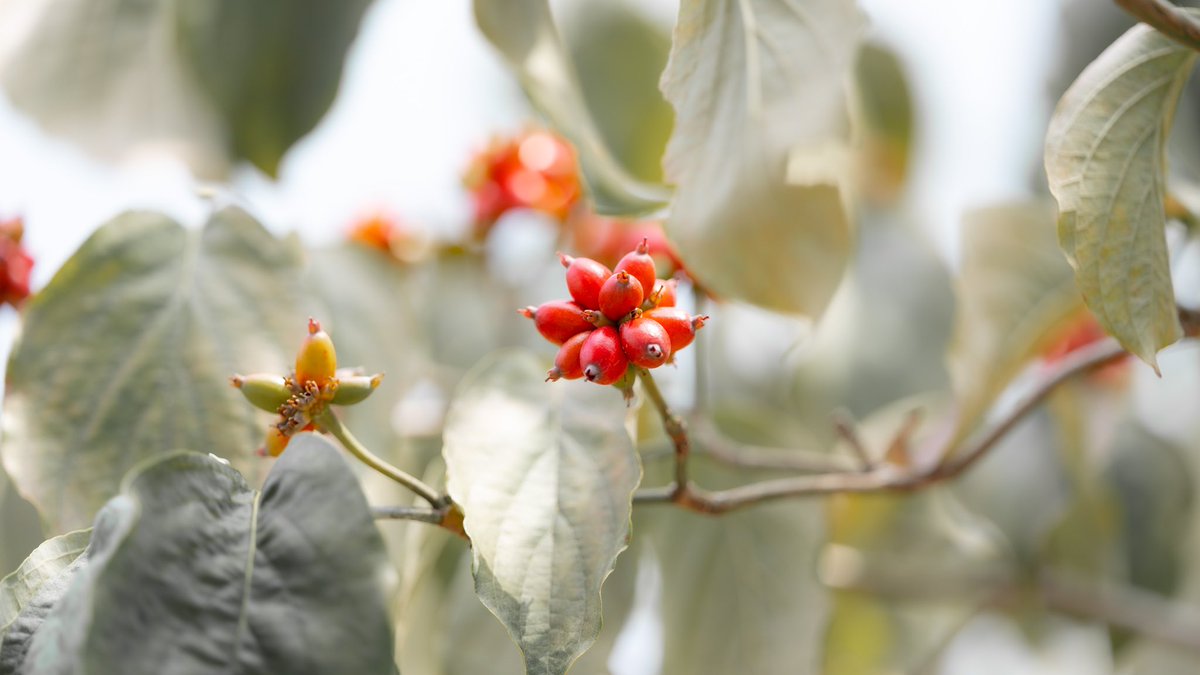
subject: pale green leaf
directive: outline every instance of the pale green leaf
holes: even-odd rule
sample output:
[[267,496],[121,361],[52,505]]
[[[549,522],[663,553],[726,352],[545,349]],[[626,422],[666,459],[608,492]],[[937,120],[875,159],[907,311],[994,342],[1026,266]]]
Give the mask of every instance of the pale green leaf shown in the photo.
[[624,428],[624,408],[618,391],[580,383],[544,383],[544,364],[523,353],[507,353],[486,360],[465,378],[447,415],[444,446],[450,495],[464,510],[466,531],[471,538],[476,591],[483,603],[502,621],[522,650],[529,675],[561,675],[595,641],[601,625],[600,589],[629,535],[632,492],[640,480],[640,463]]
[[320,0],[254,2],[195,0],[53,0],[37,2],[19,1],[0,3],[0,23],[5,29],[6,45],[0,45],[0,85],[15,106],[35,118],[45,129],[74,141],[100,157],[120,159],[145,151],[168,151],[180,157],[201,177],[225,178],[235,160],[246,159],[273,176],[283,153],[322,118],[336,94],[345,55],[369,0],[331,2]]
[[[1157,370],[1156,352],[1182,337],[1172,284],[1165,234],[1164,202],[1166,186],[1165,145],[1180,94],[1198,54],[1142,24],[1125,33],[1084,70],[1061,99],[1053,115],[1046,138],[1045,163],[1050,188],[1059,204],[1059,242],[1075,271],[1085,302],[1107,331],[1125,347]],[[1193,16],[1200,16],[1200,10],[1190,10]]]
[[[325,440],[308,433],[295,438],[273,468],[261,492],[251,489],[239,474],[211,455],[183,452],[169,454],[131,472],[118,496],[99,513],[85,563],[60,601],[43,621],[18,620],[7,637],[0,672],[21,674],[112,673],[386,673],[392,672],[392,642],[383,584],[386,562],[382,543],[359,487],[344,458]],[[26,638],[21,649],[14,649],[20,636]]]
[[347,50],[356,37],[360,21],[372,0],[254,0],[175,0],[174,26],[182,61],[221,116],[226,130],[224,142],[231,156],[246,159],[273,177],[283,156],[294,143],[314,128],[332,104],[338,89]]
[[231,208],[217,212],[203,229],[187,230],[160,213],[135,212],[119,216],[96,231],[26,308],[23,332],[11,355],[5,403],[3,464],[22,493],[38,507],[53,533],[86,526],[98,508],[115,493],[123,474],[140,461],[173,449],[218,447],[247,472],[260,471],[251,456],[265,434],[265,419],[230,386],[227,377],[236,372],[285,372],[304,325],[298,302],[298,251],[271,236],[245,212]]
[[0,646],[9,628],[25,609],[47,595],[57,599],[66,589],[66,584],[73,574],[67,571],[86,549],[91,536],[91,529],[75,531],[49,539],[38,546],[16,570],[0,580]]
[[851,250],[851,227],[840,187],[846,170],[848,121],[845,94],[864,19],[853,0],[822,0],[802,3],[767,0],[685,0],[681,3],[671,56],[660,86],[676,112],[676,127],[665,158],[666,177],[678,187],[667,229],[693,274],[718,296],[747,301],[773,310],[819,316],[838,286]]
[[661,186],[642,183],[630,176],[613,157],[592,120],[571,62],[562,42],[547,0],[474,0],[474,11],[479,27],[513,69],[534,106],[563,134],[572,142],[577,150],[590,197],[597,212],[612,215],[639,215],[658,209],[665,205],[669,195]]
[[747,675],[819,672],[820,641],[828,610],[828,596],[812,569],[822,536],[821,506],[813,502],[762,506],[717,518],[702,518],[670,508],[649,515],[649,528],[638,530],[638,536],[648,536],[662,568],[663,674],[732,673]]
[[1031,202],[980,209],[966,214],[963,224],[961,270],[957,283],[958,307],[953,340],[947,358],[958,401],[958,438],[962,438],[974,429],[1000,393],[1062,330],[1065,323],[1081,314],[1083,303],[1070,271],[1055,244],[1053,203]]

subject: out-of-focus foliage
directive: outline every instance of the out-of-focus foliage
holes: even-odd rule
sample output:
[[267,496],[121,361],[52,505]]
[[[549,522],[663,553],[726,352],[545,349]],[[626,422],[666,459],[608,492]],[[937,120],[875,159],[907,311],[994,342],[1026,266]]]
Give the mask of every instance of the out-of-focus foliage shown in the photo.
[[204,229],[189,231],[162,214],[139,212],[122,215],[98,229],[27,307],[23,334],[10,359],[3,422],[5,468],[40,511],[52,533],[87,526],[98,507],[114,494],[124,473],[143,459],[177,448],[224,448],[235,465],[252,477],[259,472],[251,457],[263,434],[258,415],[229,384],[228,376],[239,371],[284,372],[304,315],[299,302],[299,255],[295,247],[274,238],[245,212],[232,208],[216,212]]
[[11,101],[49,130],[64,136],[105,157],[120,158],[147,147],[165,148],[181,156],[200,177],[225,177],[235,160],[245,159],[273,177],[286,150],[319,122],[337,93],[344,57],[370,0],[241,2],[237,0],[54,0],[50,2],[13,1],[0,4],[0,23],[17,29],[15,42],[0,51],[0,85]]

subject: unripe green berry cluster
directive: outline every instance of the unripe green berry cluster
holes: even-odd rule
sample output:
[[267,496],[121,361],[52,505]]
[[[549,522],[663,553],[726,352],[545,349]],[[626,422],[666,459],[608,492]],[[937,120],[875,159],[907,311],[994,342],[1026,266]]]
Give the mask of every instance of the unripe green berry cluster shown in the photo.
[[654,261],[644,238],[637,248],[624,256],[612,271],[595,260],[559,254],[571,299],[553,301],[519,311],[532,320],[542,336],[560,347],[554,367],[549,370],[547,380],[582,379],[602,385],[615,384],[623,378],[630,367],[655,368],[673,361],[674,355],[689,345],[708,317],[691,315],[676,306],[676,281],[657,279]]

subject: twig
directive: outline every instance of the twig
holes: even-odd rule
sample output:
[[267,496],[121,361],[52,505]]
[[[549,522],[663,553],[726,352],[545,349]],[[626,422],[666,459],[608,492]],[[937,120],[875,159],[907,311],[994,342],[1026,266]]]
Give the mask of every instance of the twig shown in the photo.
[[846,442],[858,460],[863,471],[868,471],[873,467],[874,463],[857,432],[856,424],[847,410],[837,409],[831,415],[831,421],[837,434]]
[[1140,21],[1149,25],[1164,35],[1177,42],[1194,50],[1200,51],[1200,23],[1179,8],[1165,0],[1115,0],[1116,4]]
[[[910,492],[956,477],[974,465],[1004,436],[1061,384],[1072,378],[1127,355],[1114,340],[1108,339],[1083,348],[1061,361],[1054,374],[1043,382],[999,422],[977,437],[960,452],[950,455],[954,448],[943,448],[934,456],[950,458],[918,470],[886,463],[867,471],[791,477],[760,482],[721,491],[707,491],[678,479],[680,475],[686,476],[686,469],[677,472],[676,483],[665,489],[643,490],[634,495],[635,504],[672,503],[689,510],[706,514],[719,514],[774,500],[842,493],[873,492]],[[668,408],[660,407],[665,420],[674,419]],[[678,447],[679,440],[668,430]],[[643,381],[651,381],[647,372]]]
[[672,412],[669,406],[648,370],[638,367],[637,374],[648,397],[658,412],[663,422],[664,429],[673,443],[675,459],[675,490],[681,492],[686,491],[686,487],[689,483],[687,463],[690,452],[690,442],[684,422]]
[[1153,640],[1185,649],[1200,655],[1200,608],[1171,601],[1163,597],[1128,586],[1083,582],[1060,573],[1042,574],[1038,584],[1041,598],[1047,608],[1079,617],[1100,620],[1110,625],[1126,629]]
[[398,520],[409,520],[435,524],[440,524],[445,516],[444,509],[438,509],[395,505],[393,506],[371,506],[372,517],[377,520],[391,519]]
[[730,439],[707,418],[700,416],[688,419],[688,428],[697,446],[691,450],[693,455],[705,455],[729,465],[746,468],[814,473],[844,472],[852,468],[844,458],[829,453],[810,450],[779,448],[739,443]]
[[436,508],[443,507],[450,503],[448,497],[440,495],[430,486],[372,453],[358,441],[331,411],[326,410],[315,421],[321,428],[336,437],[349,452],[368,466],[409,489]]

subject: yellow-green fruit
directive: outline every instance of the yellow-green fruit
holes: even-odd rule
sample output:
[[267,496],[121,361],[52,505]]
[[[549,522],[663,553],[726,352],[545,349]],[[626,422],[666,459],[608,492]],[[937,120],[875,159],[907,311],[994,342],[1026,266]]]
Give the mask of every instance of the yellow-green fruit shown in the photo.
[[232,384],[239,389],[245,398],[256,407],[269,412],[276,412],[288,399],[292,393],[286,385],[283,376],[272,374],[254,374],[250,375],[234,375],[231,379]]
[[277,427],[272,426],[268,429],[264,445],[264,453],[272,457],[277,457],[281,455],[290,441],[290,437],[281,432]]
[[342,377],[338,379],[338,386],[331,401],[334,405],[354,405],[366,399],[379,385],[383,375],[378,374],[373,376],[362,375]]
[[337,363],[334,345],[329,335],[322,330],[320,324],[315,319],[309,319],[309,334],[305,339],[296,357],[295,368],[296,381],[302,385],[312,382],[323,388],[335,375]]

